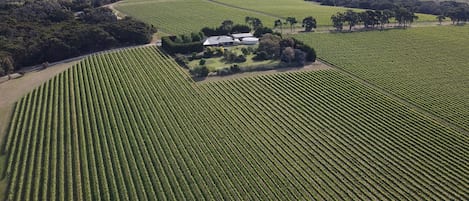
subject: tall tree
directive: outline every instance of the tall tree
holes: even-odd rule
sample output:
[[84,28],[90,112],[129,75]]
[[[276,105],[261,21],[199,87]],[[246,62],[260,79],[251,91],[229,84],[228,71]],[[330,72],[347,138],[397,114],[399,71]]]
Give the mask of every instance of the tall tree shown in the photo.
[[286,21],[289,23],[291,28],[291,32],[293,32],[293,25],[297,23],[298,23],[298,22],[295,17],[287,17]]
[[0,67],[8,76],[9,81],[11,79],[10,74],[13,73],[14,69],[14,62],[12,57],[9,53],[5,52],[1,52],[0,55]]
[[245,23],[246,21],[248,25],[252,27],[253,30],[255,30],[259,28],[263,27],[263,23],[262,22],[259,18],[251,17],[245,17]]
[[235,23],[231,20],[224,20],[221,25],[220,28],[221,29],[226,31],[231,32],[232,28],[234,24]]
[[349,26],[349,31],[351,31],[353,26],[354,27],[357,23],[358,25],[359,20],[359,16],[358,15],[355,11],[351,10],[348,10],[345,12],[344,19],[348,24]]
[[333,25],[336,29],[338,31],[342,31],[344,22],[345,20],[344,14],[339,12],[336,14],[331,16],[331,19],[333,23]]
[[445,21],[446,17],[443,15],[439,15],[435,18],[439,21],[440,26],[442,23],[444,19]]
[[390,10],[385,10],[383,11],[382,11],[381,15],[379,15],[378,19],[381,26],[381,29],[384,29],[384,26],[389,23],[389,21],[393,16],[394,18],[394,12]]
[[245,19],[245,24],[248,25],[249,25],[251,21],[251,17],[250,16],[246,16]]
[[275,20],[274,24],[274,28],[276,28],[280,27],[281,32],[283,35],[283,26],[282,28],[283,23],[280,19],[276,19],[278,20]]
[[418,18],[413,11],[410,11],[409,9],[401,7],[395,11],[395,17],[399,24],[404,26],[402,27],[406,28],[408,23],[409,24],[410,24],[415,21],[414,20],[418,19]]
[[310,32],[311,31],[317,27],[317,23],[315,18],[311,16],[304,18],[302,22],[302,27],[304,27],[306,32]]

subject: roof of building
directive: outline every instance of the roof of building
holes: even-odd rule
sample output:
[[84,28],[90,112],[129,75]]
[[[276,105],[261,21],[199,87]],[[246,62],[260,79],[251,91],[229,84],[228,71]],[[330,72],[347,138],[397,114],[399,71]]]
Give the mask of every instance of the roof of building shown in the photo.
[[242,41],[243,41],[258,42],[259,40],[259,38],[251,37],[245,37],[247,38],[243,38]]
[[228,36],[211,36],[213,37],[208,37],[203,44],[204,45],[216,45],[226,43],[230,43],[234,42],[234,39],[232,37]]
[[251,45],[257,44],[259,41],[259,39],[254,37],[245,37],[247,38],[243,38],[241,42],[242,44]]
[[235,38],[243,38],[248,37],[252,37],[254,36],[250,33],[236,33],[238,34],[233,34],[231,35]]

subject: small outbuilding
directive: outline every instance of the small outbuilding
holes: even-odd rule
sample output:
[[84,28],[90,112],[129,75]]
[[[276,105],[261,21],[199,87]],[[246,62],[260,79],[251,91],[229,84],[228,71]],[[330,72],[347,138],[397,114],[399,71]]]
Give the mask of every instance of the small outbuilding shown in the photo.
[[240,44],[247,45],[254,45],[258,43],[259,41],[259,39],[255,37],[247,37],[243,38],[240,42],[242,43]]

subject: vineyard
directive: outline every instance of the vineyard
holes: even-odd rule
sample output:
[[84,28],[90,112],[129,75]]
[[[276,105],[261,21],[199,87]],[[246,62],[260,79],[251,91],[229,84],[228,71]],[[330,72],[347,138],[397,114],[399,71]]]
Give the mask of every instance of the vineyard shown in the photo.
[[123,12],[148,23],[152,24],[165,33],[182,34],[200,31],[203,27],[218,27],[224,19],[225,20],[230,19],[236,23],[245,24],[245,16],[258,17],[267,26],[272,26],[276,18],[239,9],[236,9],[216,4],[203,0],[174,0],[170,1],[152,1],[150,2],[128,1],[118,4],[117,9]]
[[415,28],[407,30],[397,30],[382,32],[354,33],[350,34],[320,34],[298,35],[298,38],[314,46],[320,53],[319,57],[344,69],[382,88],[408,100],[429,111],[469,131],[469,77],[469,59],[466,55],[469,51],[469,40],[464,39],[469,33],[469,27],[437,27]]
[[20,99],[16,105],[3,151],[8,156],[5,177],[10,182],[6,200],[241,200],[467,200],[469,196],[468,137],[439,124],[336,70],[327,70],[269,75],[200,84],[194,83],[174,61],[153,46],[92,56],[87,58]]

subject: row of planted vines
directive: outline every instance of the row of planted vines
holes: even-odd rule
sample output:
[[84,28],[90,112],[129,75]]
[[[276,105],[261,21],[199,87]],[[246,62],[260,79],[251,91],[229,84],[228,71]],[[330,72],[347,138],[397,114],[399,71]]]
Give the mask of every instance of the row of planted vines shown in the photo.
[[344,34],[300,34],[295,37],[314,47],[320,53],[318,57],[343,69],[379,87],[415,104],[419,107],[440,117],[451,123],[456,125],[469,132],[469,70],[469,59],[466,55],[469,51],[469,40],[464,39],[469,33],[469,28],[462,26],[442,26],[440,27],[424,27],[405,30],[392,30],[381,32],[367,32]]
[[7,200],[241,200],[447,200],[451,199],[462,200],[469,198],[468,138],[445,127],[334,70],[279,74],[200,84],[195,83],[166,55],[156,48],[147,47],[92,56],[54,78],[21,99],[17,104],[3,151],[9,157],[5,174],[9,182]]

